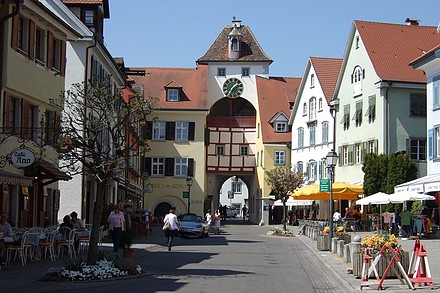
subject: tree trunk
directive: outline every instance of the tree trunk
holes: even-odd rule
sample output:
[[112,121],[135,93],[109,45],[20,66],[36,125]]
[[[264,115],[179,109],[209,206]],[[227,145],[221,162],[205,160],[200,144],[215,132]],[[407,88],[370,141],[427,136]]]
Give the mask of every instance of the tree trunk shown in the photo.
[[94,205],[94,209],[92,227],[90,238],[89,248],[88,252],[87,263],[89,265],[95,265],[97,261],[98,252],[99,232],[101,217],[103,210],[104,203],[105,189],[107,184],[107,180],[102,182],[98,182],[97,187],[97,192],[96,201]]
[[286,211],[286,201],[283,200],[282,203],[283,201],[283,226],[285,232],[287,230],[287,226]]

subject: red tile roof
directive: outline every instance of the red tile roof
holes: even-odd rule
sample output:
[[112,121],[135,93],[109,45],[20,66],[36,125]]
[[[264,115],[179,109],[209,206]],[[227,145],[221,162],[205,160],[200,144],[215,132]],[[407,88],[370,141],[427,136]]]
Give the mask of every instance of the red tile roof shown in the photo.
[[415,70],[408,64],[440,43],[440,35],[436,31],[436,27],[432,26],[403,25],[361,21],[355,20],[354,24],[360,35],[361,39],[364,44],[370,59],[379,77],[383,80],[422,83],[426,83],[426,78],[422,71]]
[[266,78],[257,76],[256,80],[258,96],[258,104],[260,116],[261,130],[262,138],[264,143],[268,143],[287,142],[291,141],[291,135],[290,131],[286,133],[276,133],[270,121],[277,113],[284,113],[288,120],[290,116],[290,103],[294,103],[301,82],[301,78],[296,78],[274,77]]
[[[154,97],[159,98],[158,108],[162,110],[208,110],[208,102],[207,104],[208,92],[207,86],[208,70],[206,65],[199,65],[198,68],[154,68],[150,67],[146,68],[130,68],[130,70],[145,70],[146,72],[145,76],[134,75],[128,76],[138,84],[144,85],[144,97]],[[183,93],[179,102],[166,102],[166,87],[176,87],[176,85],[180,85]]]
[[248,26],[242,26],[237,28],[242,35],[241,44],[241,57],[236,60],[230,60],[228,56],[228,35],[234,27],[232,26],[225,26],[221,33],[219,34],[217,38],[205,54],[200,58],[196,61],[200,64],[203,64],[207,62],[242,62],[246,61],[255,62],[272,62],[272,60],[266,55],[257,41],[255,37]]
[[98,4],[98,5],[102,4],[103,0],[63,0],[61,1],[65,4]]
[[333,95],[343,59],[339,58],[330,58],[314,57],[310,57],[310,61],[312,64],[316,73],[316,77],[320,84],[324,93],[326,99],[328,103],[331,101]]

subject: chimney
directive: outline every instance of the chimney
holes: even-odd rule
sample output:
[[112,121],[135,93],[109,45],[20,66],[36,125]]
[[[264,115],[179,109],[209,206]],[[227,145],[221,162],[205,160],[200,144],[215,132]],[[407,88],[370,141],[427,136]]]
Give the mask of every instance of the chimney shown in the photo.
[[419,26],[420,20],[416,19],[408,18],[404,21],[408,24],[406,25],[415,26]]

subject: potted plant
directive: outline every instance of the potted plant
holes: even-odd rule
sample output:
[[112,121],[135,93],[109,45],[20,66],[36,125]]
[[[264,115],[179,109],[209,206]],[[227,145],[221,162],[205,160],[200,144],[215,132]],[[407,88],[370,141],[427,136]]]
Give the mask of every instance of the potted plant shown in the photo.
[[130,258],[134,258],[134,252],[131,248],[132,244],[133,245],[135,237],[135,231],[132,229],[130,228],[122,232],[120,240],[120,244],[122,249],[123,249],[124,256]]

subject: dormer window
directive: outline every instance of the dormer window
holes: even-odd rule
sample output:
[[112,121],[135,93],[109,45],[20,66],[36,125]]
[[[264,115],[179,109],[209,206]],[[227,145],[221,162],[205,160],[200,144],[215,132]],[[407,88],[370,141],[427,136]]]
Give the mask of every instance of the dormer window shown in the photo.
[[94,27],[95,21],[95,12],[92,10],[85,10],[84,13],[84,23],[89,27]]
[[170,102],[178,102],[180,100],[179,97],[179,89],[171,88],[173,89],[169,88],[171,89],[167,89],[167,101]]
[[287,132],[287,123],[285,122],[276,122],[275,125],[275,130],[276,132],[280,132],[282,133]]
[[315,85],[314,86],[315,80],[315,75],[313,74],[311,74],[310,79],[310,87],[312,87],[312,89]]

